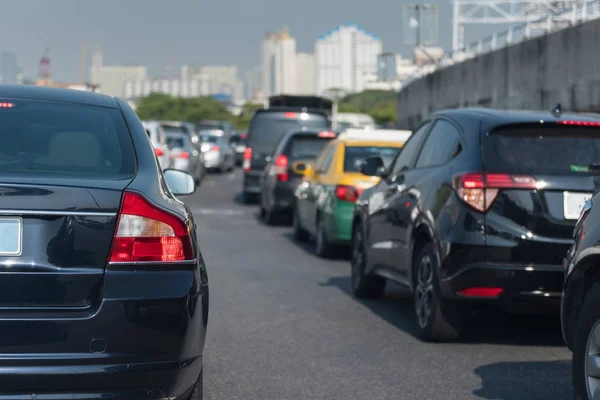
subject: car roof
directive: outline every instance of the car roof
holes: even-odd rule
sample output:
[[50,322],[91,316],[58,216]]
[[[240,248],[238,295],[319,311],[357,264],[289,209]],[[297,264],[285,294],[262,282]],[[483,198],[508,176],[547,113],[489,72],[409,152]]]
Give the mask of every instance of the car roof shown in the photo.
[[284,114],[289,112],[294,113],[306,114],[310,117],[316,115],[321,116],[327,118],[327,113],[318,110],[308,109],[299,107],[273,107],[266,109],[260,109],[255,111],[254,117],[260,116],[269,117],[275,117],[279,118],[280,114]]
[[364,145],[374,143],[374,144],[381,143],[396,143],[400,145],[406,142],[413,132],[409,130],[395,130],[373,129],[347,129],[337,137],[339,140],[347,144],[355,145],[359,144]]
[[503,125],[512,124],[541,123],[554,123],[566,120],[573,120],[591,122],[600,122],[600,114],[570,113],[562,113],[559,118],[555,116],[549,111],[546,112],[542,111],[504,110],[480,108],[465,108],[463,109],[445,110],[437,112],[434,116],[446,116],[458,121],[465,119],[479,120],[485,122],[485,127],[491,128]]
[[11,99],[22,99],[46,101],[64,102],[114,108],[118,108],[116,100],[112,97],[96,93],[69,89],[36,86],[32,85],[14,85],[4,84],[0,86],[0,98]]

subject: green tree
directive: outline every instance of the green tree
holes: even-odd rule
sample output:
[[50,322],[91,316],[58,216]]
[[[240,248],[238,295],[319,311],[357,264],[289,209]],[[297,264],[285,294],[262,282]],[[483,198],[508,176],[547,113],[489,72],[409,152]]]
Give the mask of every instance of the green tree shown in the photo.
[[338,112],[344,112],[365,113],[370,115],[378,125],[386,125],[393,124],[396,119],[396,102],[397,94],[395,91],[375,90],[367,90],[362,92],[349,95],[339,100],[338,107]]

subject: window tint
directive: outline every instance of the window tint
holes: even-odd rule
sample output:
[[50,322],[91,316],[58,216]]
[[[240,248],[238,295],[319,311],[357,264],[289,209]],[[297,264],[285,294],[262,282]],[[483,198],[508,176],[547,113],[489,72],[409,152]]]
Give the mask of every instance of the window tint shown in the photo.
[[460,145],[459,138],[459,134],[454,125],[444,120],[438,120],[433,127],[428,137],[426,142],[421,151],[415,168],[421,168],[442,165],[448,162],[457,154]]
[[582,175],[587,176],[591,165],[600,163],[600,133],[597,128],[582,127],[546,126],[537,125],[524,128],[505,127],[492,132],[484,141],[483,154],[485,169],[489,171],[507,173],[529,175],[541,174],[556,175]]
[[320,138],[315,136],[297,135],[292,138],[290,145],[291,147],[288,152],[291,158],[295,160],[301,159],[306,160],[312,159],[323,149],[330,139],[324,138]]
[[0,143],[0,173],[23,175],[40,174],[62,176],[123,178],[132,176],[135,170],[135,157],[129,133],[120,112],[115,109],[66,103],[18,100],[13,108],[3,108],[0,113]]
[[200,139],[202,143],[217,143],[219,136],[207,134],[200,134]]
[[322,173],[326,173],[329,170],[333,156],[333,155],[335,151],[335,146],[332,146],[329,151],[321,169]]
[[291,118],[286,118],[283,113],[262,113],[256,115],[251,122],[247,140],[249,146],[262,152],[268,153],[274,150],[275,145],[282,136],[291,131],[303,127],[329,129],[329,121],[324,115],[318,114],[307,114],[309,118],[300,119],[300,113],[291,113],[298,116]]
[[388,168],[400,149],[393,147],[378,147],[374,146],[364,147],[356,147],[346,147],[344,157],[344,172],[360,172],[360,166],[366,158],[376,156],[381,157],[384,163],[385,168]]
[[415,131],[404,145],[397,158],[392,173],[395,175],[406,169],[411,168],[414,161],[417,155],[417,153],[431,124],[432,123],[426,123]]
[[168,135],[167,138],[167,145],[171,148],[182,148],[187,147],[187,142],[186,137],[180,134],[176,135]]
[[323,171],[323,166],[325,162],[328,158],[332,151],[333,146],[329,146],[324,149],[320,154],[315,163],[314,171]]

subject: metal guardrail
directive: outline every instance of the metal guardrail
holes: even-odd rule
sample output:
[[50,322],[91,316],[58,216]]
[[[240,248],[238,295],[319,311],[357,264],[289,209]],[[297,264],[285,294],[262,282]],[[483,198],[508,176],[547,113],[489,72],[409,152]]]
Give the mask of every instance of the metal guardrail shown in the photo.
[[591,20],[600,18],[600,6],[597,0],[589,0],[583,3],[576,4],[571,8],[539,20],[532,21],[498,32],[466,45],[463,49],[447,53],[440,61],[427,64],[403,81],[400,90],[411,82],[444,67],[452,65],[513,44],[582,23]]

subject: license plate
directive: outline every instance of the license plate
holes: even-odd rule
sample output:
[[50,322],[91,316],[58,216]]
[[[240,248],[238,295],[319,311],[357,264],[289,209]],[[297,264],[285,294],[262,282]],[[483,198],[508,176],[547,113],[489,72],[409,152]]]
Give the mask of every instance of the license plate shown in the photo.
[[568,220],[576,220],[578,219],[586,201],[592,197],[592,194],[587,193],[583,193],[563,192],[564,198],[563,204],[564,206],[564,218]]
[[0,217],[0,255],[5,256],[19,256],[22,252],[22,219],[19,217]]

